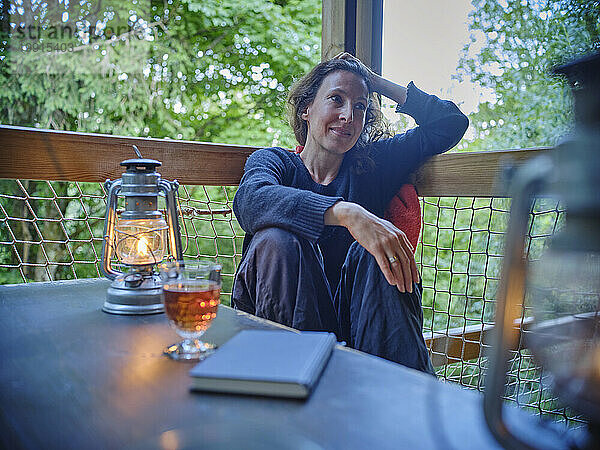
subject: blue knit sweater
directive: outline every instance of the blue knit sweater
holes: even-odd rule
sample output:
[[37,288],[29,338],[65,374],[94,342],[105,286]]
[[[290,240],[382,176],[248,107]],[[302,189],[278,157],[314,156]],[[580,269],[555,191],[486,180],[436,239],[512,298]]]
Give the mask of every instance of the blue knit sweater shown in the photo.
[[357,203],[382,218],[391,199],[412,173],[430,157],[448,150],[458,143],[468,126],[468,119],[453,103],[425,93],[419,89],[411,82],[408,86],[407,99],[404,105],[397,107],[396,111],[412,116],[418,126],[401,134],[372,143],[370,154],[375,164],[374,170],[358,175],[352,169],[352,159],[348,157],[352,149],[346,154],[336,178],[329,185],[321,185],[314,181],[299,155],[279,147],[267,148],[256,151],[247,160],[244,174],[234,200],[234,212],[241,226],[246,232],[243,254],[254,233],[264,227],[280,227],[318,244],[323,254],[325,271],[333,291],[337,286],[341,267],[353,238],[344,226],[324,226],[324,215],[327,209],[340,200]]

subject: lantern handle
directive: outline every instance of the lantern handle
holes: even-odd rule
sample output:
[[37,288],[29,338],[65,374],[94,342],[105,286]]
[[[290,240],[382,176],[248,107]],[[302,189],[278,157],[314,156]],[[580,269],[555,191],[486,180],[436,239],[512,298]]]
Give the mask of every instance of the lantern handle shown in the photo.
[[510,351],[518,347],[519,341],[519,330],[515,329],[514,324],[520,317],[520,310],[524,302],[526,265],[525,252],[525,241],[529,216],[535,195],[540,193],[551,176],[553,168],[552,158],[544,155],[530,160],[512,172],[508,195],[513,196],[505,241],[505,253],[496,301],[496,311],[492,342],[488,353],[489,363],[484,392],[484,415],[490,431],[503,447],[514,449],[534,449],[537,448],[513,433],[503,419],[503,401]]
[[140,151],[136,145],[132,145],[132,146],[136,154],[139,159],[144,159]]
[[181,235],[178,218],[177,207],[177,195],[179,184],[177,180],[171,181],[160,179],[159,184],[159,191],[164,192],[167,202],[167,220],[169,245],[171,254],[175,256],[177,260],[183,260],[183,254],[181,240]]
[[115,250],[112,244],[114,237],[117,211],[117,195],[121,189],[121,178],[114,181],[106,180],[105,184],[105,188],[108,189],[106,215],[104,223],[103,241],[102,248],[102,260],[101,269],[104,275],[109,279],[113,280],[122,273],[113,269],[111,261]]

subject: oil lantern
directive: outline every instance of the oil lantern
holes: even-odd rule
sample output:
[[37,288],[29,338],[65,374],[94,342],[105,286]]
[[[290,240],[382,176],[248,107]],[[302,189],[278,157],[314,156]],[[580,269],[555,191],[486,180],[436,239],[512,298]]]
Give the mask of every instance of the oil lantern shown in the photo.
[[[490,353],[490,369],[486,381],[484,403],[486,419],[491,430],[500,443],[507,448],[537,448],[536,442],[529,442],[509,427],[503,417],[502,399],[510,351],[517,349],[521,340],[545,370],[553,390],[564,404],[588,420],[586,444],[589,448],[600,448],[600,177],[600,52],[556,68],[555,73],[568,77],[574,98],[575,127],[572,134],[553,150],[550,157],[538,157],[517,170],[511,183],[513,200],[506,238],[504,263],[497,300],[495,334]],[[566,208],[564,226],[553,236],[540,260],[527,264],[524,253],[528,220],[533,198],[540,195],[549,195],[560,200]],[[533,313],[521,334],[517,326],[524,304]]]
[[[125,167],[125,171],[120,179],[104,182],[107,193],[107,206],[104,228],[102,254],[102,273],[112,281],[107,293],[107,298],[102,308],[106,313],[129,315],[160,313],[164,311],[161,299],[161,283],[155,266],[168,256],[177,260],[182,260],[182,249],[177,208],[178,181],[163,180],[156,170],[162,163],[156,160],[143,158],[137,147],[133,146],[138,158],[122,161],[120,165]],[[166,204],[166,215],[158,208],[159,197],[164,197]],[[124,210],[118,215],[117,208],[120,197],[124,200]],[[115,258],[119,263],[119,270],[112,265]]]

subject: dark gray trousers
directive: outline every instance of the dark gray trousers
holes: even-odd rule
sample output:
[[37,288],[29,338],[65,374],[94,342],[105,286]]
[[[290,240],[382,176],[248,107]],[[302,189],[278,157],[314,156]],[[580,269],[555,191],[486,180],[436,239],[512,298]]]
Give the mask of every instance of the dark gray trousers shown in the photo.
[[415,285],[412,293],[400,293],[395,286],[389,285],[378,266],[374,257],[355,241],[351,246],[346,256],[338,286],[334,293],[324,272],[322,255],[318,246],[288,231],[278,228],[267,228],[257,232],[253,237],[237,272],[232,294],[232,306],[255,315],[301,330],[325,331],[334,332],[340,340],[344,340],[350,347],[385,358],[424,372],[434,373],[422,333],[423,316],[421,305],[421,284]]

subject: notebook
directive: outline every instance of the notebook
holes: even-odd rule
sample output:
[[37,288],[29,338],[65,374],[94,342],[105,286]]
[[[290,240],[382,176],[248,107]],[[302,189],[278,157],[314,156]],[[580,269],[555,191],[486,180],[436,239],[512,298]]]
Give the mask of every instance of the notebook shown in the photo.
[[225,393],[248,394],[295,398],[306,398],[313,389],[329,359],[336,342],[335,334],[323,332],[304,332],[298,333],[282,330],[242,330],[219,348],[215,353],[196,365],[190,372],[192,379],[192,390],[208,391]]

